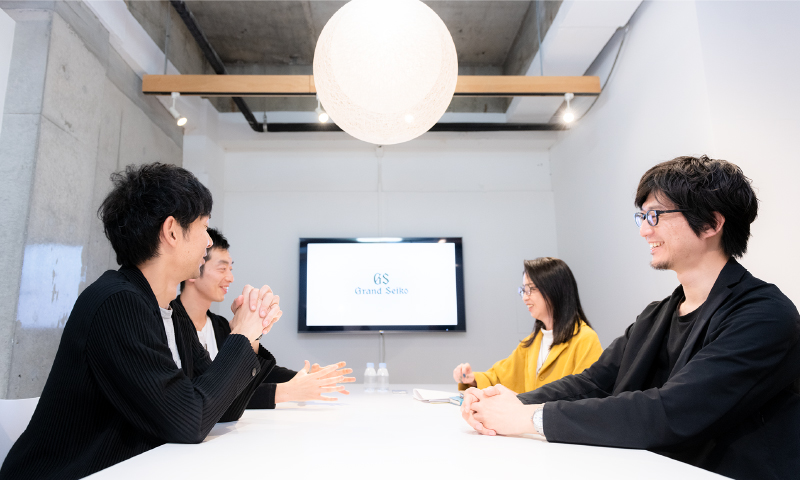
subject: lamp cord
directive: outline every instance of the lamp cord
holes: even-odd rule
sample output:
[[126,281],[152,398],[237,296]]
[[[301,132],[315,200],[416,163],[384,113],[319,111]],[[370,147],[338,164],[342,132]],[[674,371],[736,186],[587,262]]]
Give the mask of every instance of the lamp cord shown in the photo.
[[609,82],[614,70],[627,37],[629,31],[631,19],[632,20],[644,2],[642,2],[633,13],[624,26],[617,28],[617,33],[620,29],[624,29],[623,35],[613,61],[611,68],[607,77],[601,88],[601,92],[596,96],[594,101],[590,106],[573,124],[575,124],[587,115],[597,102],[600,96]]
[[537,20],[537,28],[538,50],[540,62],[540,75],[544,77],[543,60],[542,40],[541,33],[541,18],[539,4],[540,2],[536,1],[532,3],[534,3],[535,13]]
[[166,17],[165,33],[165,37],[164,56],[165,54],[164,63],[164,75],[167,75],[168,71],[167,72],[168,62],[168,49],[170,38],[170,32],[171,22],[170,13],[171,13],[169,8],[167,8]]
[[379,359],[380,359],[379,363],[385,363],[385,342],[384,331],[380,329],[379,334]]

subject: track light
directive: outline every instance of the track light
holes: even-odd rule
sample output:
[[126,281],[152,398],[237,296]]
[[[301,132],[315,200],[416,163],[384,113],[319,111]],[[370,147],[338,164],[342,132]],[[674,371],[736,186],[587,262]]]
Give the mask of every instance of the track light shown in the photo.
[[187,122],[187,118],[183,116],[177,111],[176,106],[176,101],[180,94],[179,92],[171,92],[172,102],[172,106],[167,109],[176,120],[178,126],[184,126]]
[[318,105],[315,111],[318,116],[318,119],[320,123],[325,123],[329,120],[329,116],[324,110],[321,105],[319,98],[317,98],[318,102]]
[[574,93],[567,93],[564,95],[567,103],[567,106],[564,113],[562,118],[565,123],[570,123],[575,120],[575,116],[570,106],[570,102],[574,97]]

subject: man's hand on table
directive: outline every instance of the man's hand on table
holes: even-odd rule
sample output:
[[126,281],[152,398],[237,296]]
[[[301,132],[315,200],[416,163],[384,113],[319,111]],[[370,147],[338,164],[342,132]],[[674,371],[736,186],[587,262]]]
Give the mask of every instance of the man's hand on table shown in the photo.
[[462,416],[468,424],[478,432],[485,435],[509,435],[532,434],[537,433],[531,419],[532,414],[541,406],[537,405],[524,405],[517,397],[516,393],[501,385],[495,385],[482,390],[475,388],[470,388],[465,391],[461,409]]
[[344,385],[336,385],[340,383],[348,383],[356,381],[354,377],[344,376],[353,372],[351,368],[345,368],[346,362],[340,362],[322,368],[317,364],[309,368],[309,362],[305,361],[304,367],[288,382],[277,384],[275,399],[275,403],[290,401],[311,401],[315,400],[330,401],[337,401],[336,397],[321,395],[325,393],[339,392],[349,394]]

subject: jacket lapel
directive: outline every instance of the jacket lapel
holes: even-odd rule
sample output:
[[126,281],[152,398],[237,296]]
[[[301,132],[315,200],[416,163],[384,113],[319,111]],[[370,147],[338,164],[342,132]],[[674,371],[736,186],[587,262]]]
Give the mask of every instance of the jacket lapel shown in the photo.
[[[551,364],[555,362],[559,355],[566,349],[569,342],[565,342],[557,345],[552,346],[548,355],[539,370],[540,373],[545,371]],[[538,335],[537,341],[539,342],[539,347],[538,352],[541,347],[541,341],[543,337],[542,335]],[[578,329],[577,326],[574,330],[574,334],[577,334]],[[534,367],[538,359],[538,355],[534,360]]]
[[729,296],[732,291],[731,286],[739,282],[746,271],[735,259],[731,258],[721,271],[710,292],[708,297],[701,307],[695,322],[684,346],[673,369],[670,373],[670,378],[688,363],[697,343],[702,341],[701,335],[705,332],[708,325],[712,317],[717,310]]
[[182,303],[179,295],[176,299],[171,302],[171,306],[173,310],[173,324],[176,340],[176,344],[182,364],[182,368],[185,374],[191,378],[193,377],[193,358],[191,346],[192,339],[190,335],[196,335],[196,331],[194,325],[191,320]]
[[[159,321],[161,324],[162,318],[160,308],[156,297],[149,283],[139,269],[135,267],[129,267],[123,266],[118,270],[122,274],[146,297],[154,315]],[[164,343],[167,344],[167,340],[166,333],[163,329],[159,329],[161,338]]]
[[207,315],[211,321],[218,349],[221,349],[230,332],[230,328],[227,320],[223,317],[215,314],[208,310]]
[[637,320],[638,325],[641,321],[641,326],[637,325],[634,329],[638,327],[648,329],[645,339],[635,355],[624,357],[620,366],[618,379],[614,387],[614,394],[624,391],[641,390],[643,385],[651,374],[652,367],[657,355],[659,354],[664,337],[668,334],[673,314],[679,303],[684,296],[682,286],[678,286],[674,291],[665,306],[645,317],[640,316]]
[[[554,363],[558,356],[564,351],[566,347],[568,342],[567,342],[552,346],[548,355],[542,365],[539,371],[540,373],[545,371],[552,363]],[[538,357],[534,360],[538,361]]]

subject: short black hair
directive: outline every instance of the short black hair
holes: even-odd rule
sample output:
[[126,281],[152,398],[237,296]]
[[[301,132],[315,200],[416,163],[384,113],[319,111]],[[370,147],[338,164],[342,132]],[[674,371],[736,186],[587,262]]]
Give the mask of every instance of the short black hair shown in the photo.
[[708,227],[714,228],[718,225],[713,212],[721,214],[725,219],[722,234],[721,242],[724,253],[738,259],[746,252],[750,233],[750,225],[756,219],[758,211],[758,199],[749,179],[738,166],[725,160],[711,159],[704,155],[699,157],[683,156],[658,164],[647,171],[640,180],[635,197],[635,204],[640,210],[651,193],[657,197],[662,194],[680,209],[685,210],[683,214],[695,234],[699,236]]
[[114,172],[111,177],[114,187],[98,208],[98,217],[102,220],[105,234],[116,254],[117,263],[123,266],[138,266],[158,255],[160,230],[165,220],[172,215],[186,233],[191,223],[204,216],[210,216],[213,203],[210,191],[190,172],[177,166],[155,162],[138,166],[129,164],[123,172]]
[[[540,257],[533,260],[524,260],[524,272],[542,295],[552,313],[553,321],[553,339],[552,346],[567,342],[580,331],[582,321],[591,327],[588,319],[583,311],[579,296],[577,283],[571,270],[563,260],[551,257]],[[533,333],[523,345],[526,349],[532,345],[539,331],[545,327],[544,323],[536,318]]]
[[[203,258],[206,262],[210,259],[211,251],[215,249],[226,250],[226,251],[230,249],[229,241],[215,228],[208,228],[207,232],[213,243],[211,248],[207,249],[206,256]],[[180,291],[182,292],[185,287],[185,281],[180,282]],[[200,266],[200,275],[203,275],[205,263]]]

